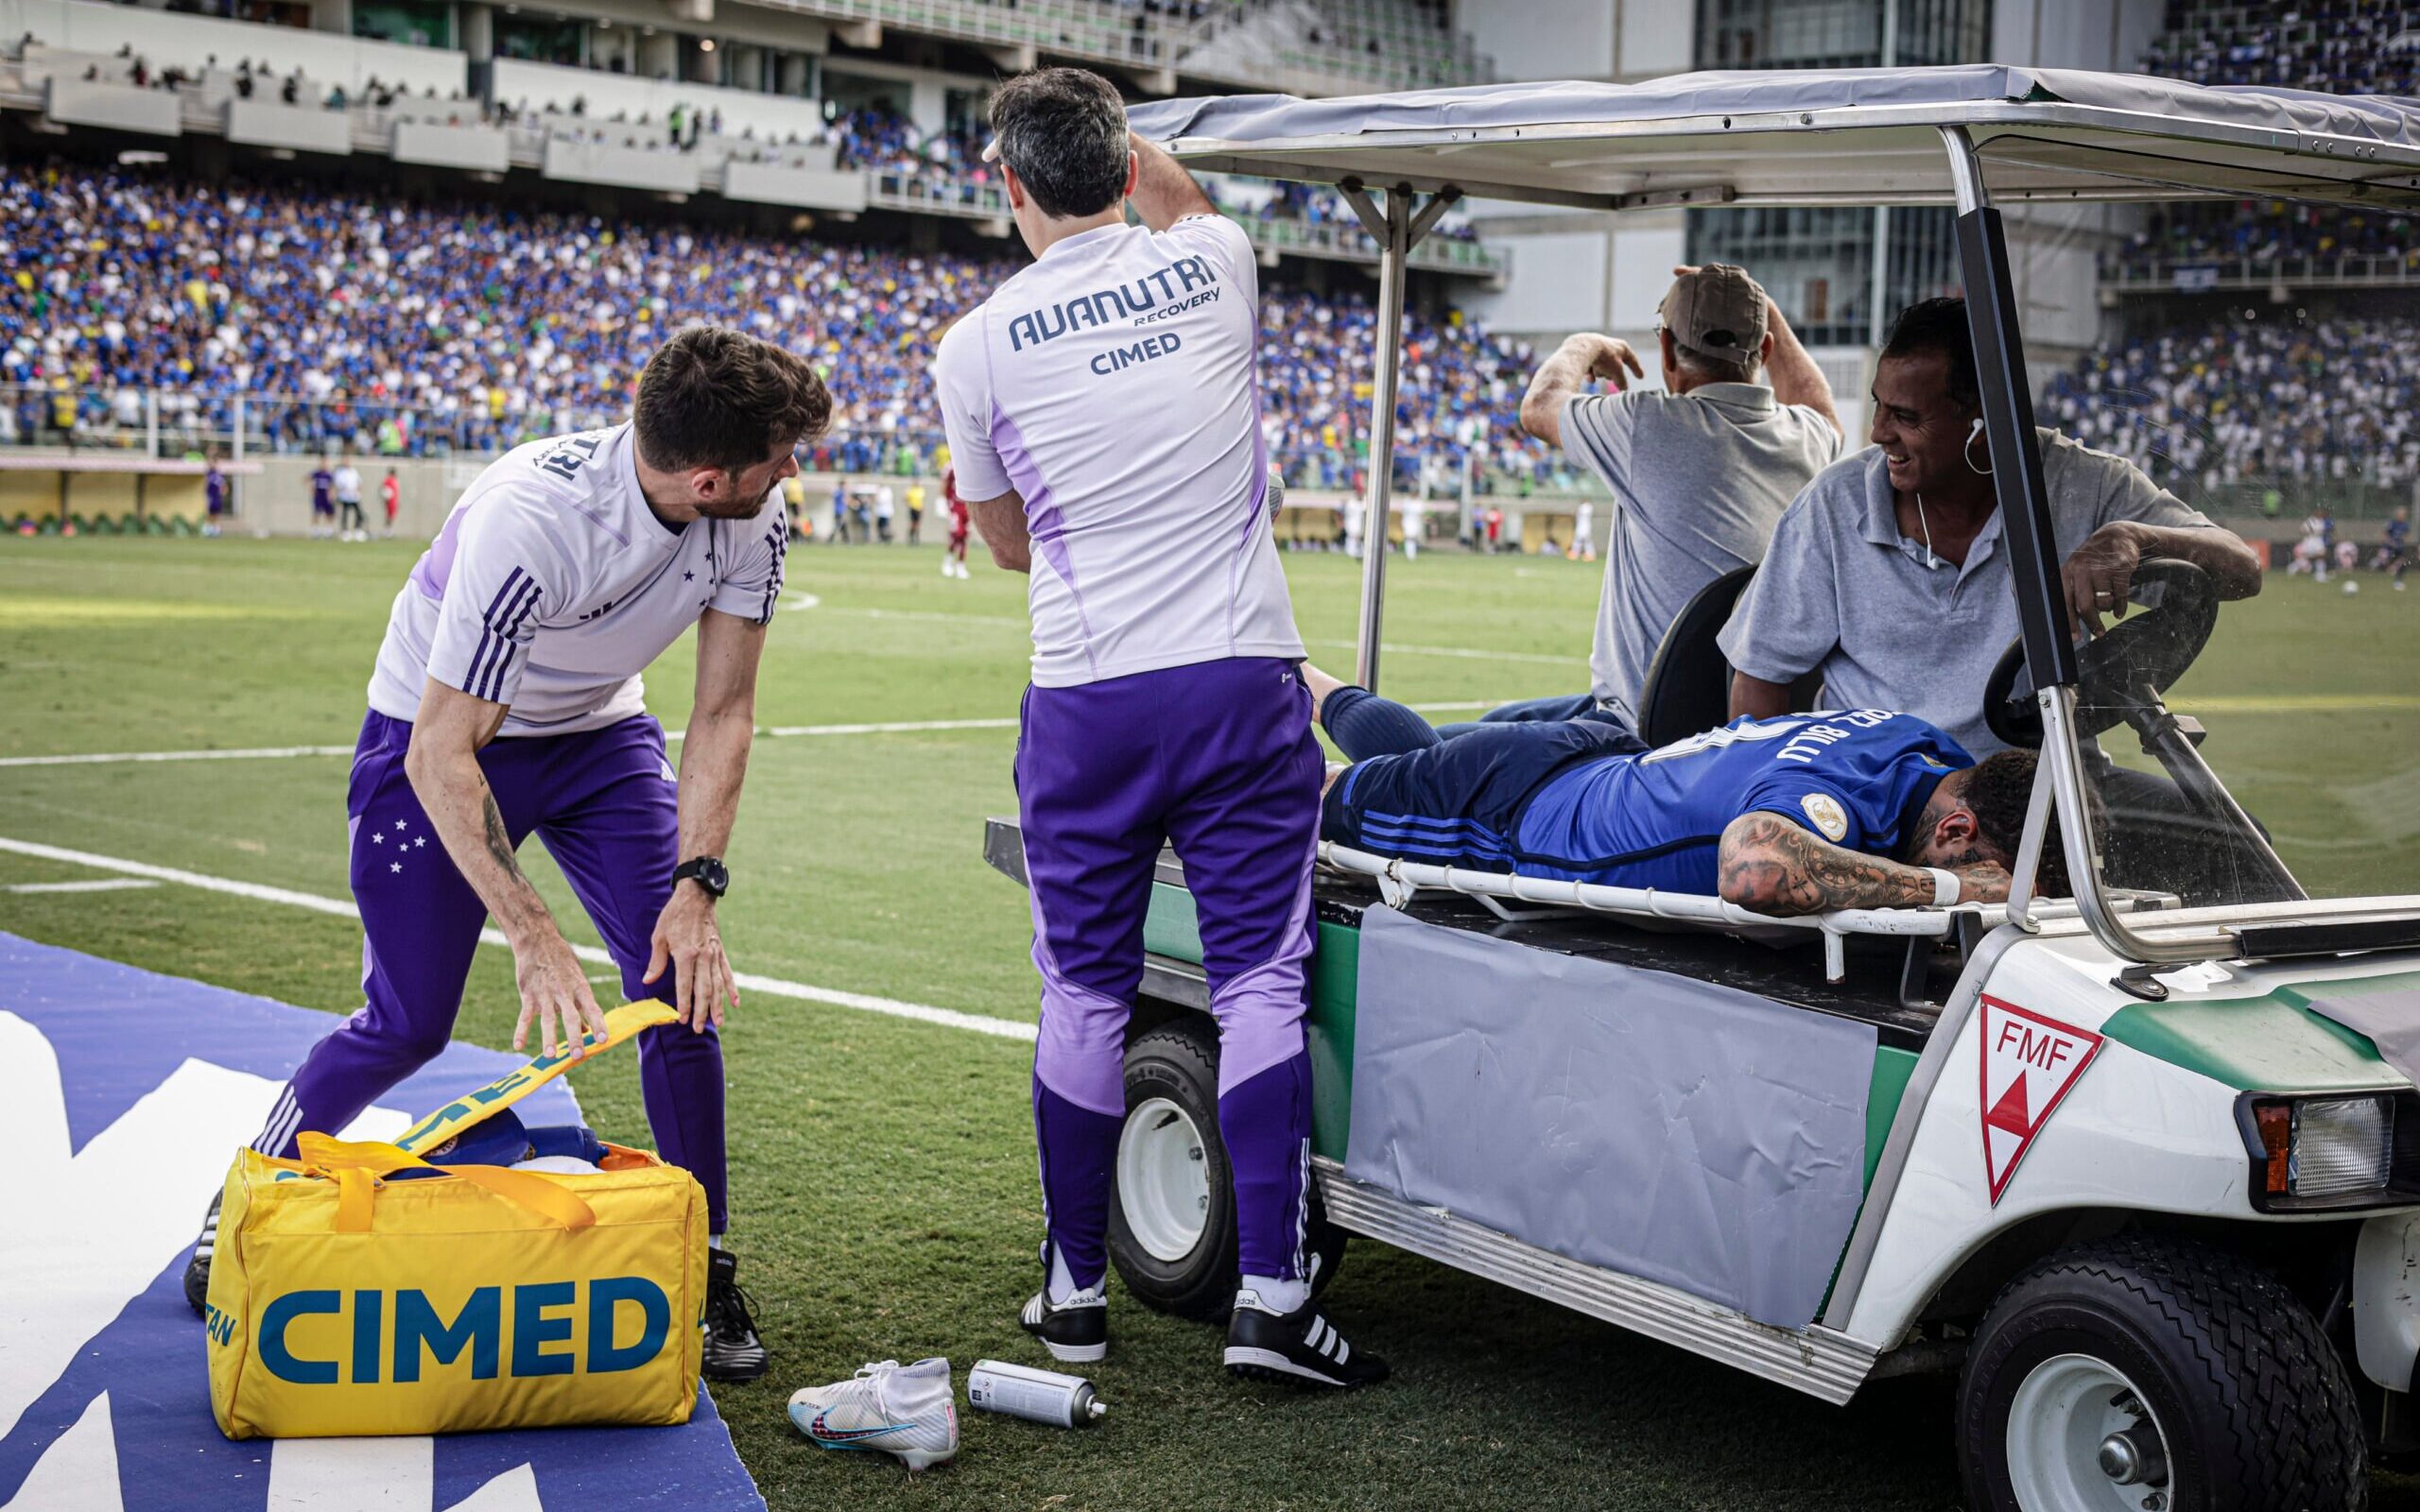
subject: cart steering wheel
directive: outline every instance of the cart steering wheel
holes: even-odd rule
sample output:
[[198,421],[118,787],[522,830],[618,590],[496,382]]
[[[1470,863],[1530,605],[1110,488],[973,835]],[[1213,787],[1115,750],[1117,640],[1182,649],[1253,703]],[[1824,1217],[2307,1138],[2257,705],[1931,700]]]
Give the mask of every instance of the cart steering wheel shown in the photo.
[[[2079,736],[2095,736],[2118,725],[2133,711],[2150,705],[2194,662],[2214,627],[2219,597],[2207,574],[2195,564],[2163,558],[2139,563],[2127,597],[2143,611],[2118,622],[2080,648],[2077,708]],[[2038,749],[2042,739],[2040,714],[2027,673],[2021,637],[2007,647],[1987,684],[1982,711],[1993,734],[2011,746]]]

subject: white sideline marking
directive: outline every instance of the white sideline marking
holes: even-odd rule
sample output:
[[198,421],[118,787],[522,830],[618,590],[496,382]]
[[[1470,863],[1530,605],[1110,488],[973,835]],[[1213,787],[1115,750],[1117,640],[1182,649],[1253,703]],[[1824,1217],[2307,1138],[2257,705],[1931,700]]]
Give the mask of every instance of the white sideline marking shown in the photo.
[[[1015,716],[958,719],[759,728],[756,734],[778,738],[902,732],[919,732],[1016,728],[1019,722]],[[668,740],[680,736],[668,733]]]
[[130,877],[62,882],[11,885],[2,890],[14,894],[84,893],[147,888],[159,885],[156,881]]
[[[357,907],[348,901],[0,836],[0,851],[112,871],[350,919],[359,919]],[[817,987],[752,973],[735,972],[735,983],[744,990],[937,1024],[1031,1043],[1038,1035],[1032,1024],[859,993]],[[610,954],[597,947],[574,944],[573,952],[582,961],[610,966],[616,965]],[[509,943],[500,932],[486,928],[479,936],[482,944],[504,947]]]
[[66,765],[252,759],[278,759],[311,756],[351,755],[353,746],[294,746],[289,747],[198,750],[68,754],[0,758],[0,768]]
[[[294,746],[271,747],[142,752],[87,753],[0,757],[0,768],[122,764],[151,764],[221,760],[352,756],[354,746]],[[1016,729],[1019,722],[1015,716],[796,726],[759,727],[754,733],[766,739]],[[1417,713],[1441,713],[1488,709],[1496,705],[1484,699],[1409,704]],[[670,729],[666,735],[667,742],[679,742],[686,732]]]

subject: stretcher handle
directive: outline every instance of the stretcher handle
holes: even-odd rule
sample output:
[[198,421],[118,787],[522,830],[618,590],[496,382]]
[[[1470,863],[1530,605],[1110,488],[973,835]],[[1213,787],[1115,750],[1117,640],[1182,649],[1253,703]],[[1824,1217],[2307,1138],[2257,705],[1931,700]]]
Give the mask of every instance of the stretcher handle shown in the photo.
[[[418,1156],[472,1127],[489,1116],[518,1102],[574,1065],[579,1058],[569,1048],[552,1057],[542,1056],[483,1088],[462,1096],[426,1115],[393,1142],[394,1148]],[[591,1056],[614,1048],[648,1029],[679,1021],[676,1008],[656,999],[648,999],[614,1008],[606,1016],[607,1032],[601,1040],[584,1035]]]
[[485,1165],[436,1166],[392,1144],[376,1142],[346,1142],[308,1131],[298,1138],[300,1157],[307,1167],[334,1177],[338,1185],[337,1233],[361,1233],[371,1230],[375,1177],[402,1170],[421,1170],[461,1178],[536,1213],[566,1230],[575,1231],[594,1226],[595,1214],[586,1202],[560,1184],[540,1174]]

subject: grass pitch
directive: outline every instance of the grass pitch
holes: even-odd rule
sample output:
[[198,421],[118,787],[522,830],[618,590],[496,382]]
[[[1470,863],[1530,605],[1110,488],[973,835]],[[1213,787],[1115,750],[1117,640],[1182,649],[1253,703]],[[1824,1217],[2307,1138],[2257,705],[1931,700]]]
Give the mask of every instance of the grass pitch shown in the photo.
[[[1011,1040],[754,995],[728,1025],[735,1247],[776,1364],[764,1383],[716,1392],[742,1455],[773,1507],[1318,1507],[1933,1508],[1958,1504],[1945,1383],[1883,1382],[1842,1411],[1374,1244],[1356,1244],[1330,1296],[1357,1344],[1391,1356],[1396,1380],[1355,1398],[1311,1399],[1228,1382],[1215,1332],[1113,1299],[1114,1359],[1094,1372],[1111,1417],[1080,1433],[968,1414],[959,1463],[911,1480],[886,1458],[821,1452],[794,1436],[781,1410],[789,1389],[884,1358],[1036,1359],[1012,1316],[1029,1288],[1040,1216],[1028,1115],[1028,1048]],[[0,757],[351,745],[387,607],[419,548],[402,543],[81,539],[0,541]],[[755,746],[723,913],[726,941],[742,971],[1028,1022],[1035,1009],[1024,895],[979,861],[981,819],[1012,810],[1010,729],[769,736]],[[2420,598],[2366,576],[2359,596],[2273,576],[2260,599],[2235,607],[2177,700],[2211,727],[2207,753],[2316,892],[2406,890],[2420,865]],[[971,584],[942,579],[937,550],[800,547],[768,651],[758,717],[769,728],[1011,718],[1025,679],[1023,581],[977,565]],[[335,898],[346,896],[343,757],[0,766],[0,836]],[[1559,561],[1433,555],[1392,565],[1384,683],[1419,702],[1485,702],[1582,688],[1597,570]],[[0,894],[0,929],[335,1013],[357,1006],[359,932],[348,919],[170,885],[138,891]],[[1315,660],[1349,666],[1357,565],[1333,556],[1286,558]],[[515,1008],[507,953],[480,952],[457,1032],[493,1048],[508,1044]],[[606,1136],[646,1141],[632,1063],[578,1073],[578,1093]],[[677,731],[692,681],[684,644],[649,678],[649,704]],[[0,887],[108,874],[0,851]],[[527,859],[576,941],[596,939],[536,846]],[[2420,1508],[2420,1486],[2386,1481],[2375,1504]]]

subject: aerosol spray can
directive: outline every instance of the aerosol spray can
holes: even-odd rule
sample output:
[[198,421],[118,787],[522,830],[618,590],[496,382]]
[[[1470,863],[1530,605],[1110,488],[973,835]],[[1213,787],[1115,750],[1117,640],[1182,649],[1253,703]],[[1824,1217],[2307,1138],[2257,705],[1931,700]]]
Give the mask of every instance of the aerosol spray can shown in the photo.
[[973,1367],[967,1380],[967,1400],[972,1408],[1062,1427],[1083,1426],[1102,1417],[1106,1410],[1087,1379],[992,1360],[978,1360]]

